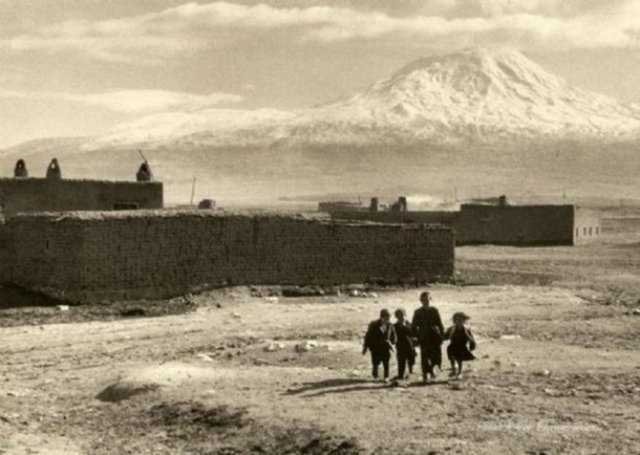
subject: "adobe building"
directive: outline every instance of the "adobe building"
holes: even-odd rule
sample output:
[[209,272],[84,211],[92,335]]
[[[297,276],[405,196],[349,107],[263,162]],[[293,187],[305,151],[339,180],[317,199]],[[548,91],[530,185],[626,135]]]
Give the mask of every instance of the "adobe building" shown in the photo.
[[573,205],[510,205],[505,196],[500,196],[494,204],[463,204],[459,211],[411,211],[406,209],[406,199],[400,198],[392,210],[378,210],[378,201],[375,197],[370,207],[356,210],[342,209],[328,212],[333,219],[371,221],[389,223],[428,224],[438,224],[453,227],[457,245],[487,244],[524,246],[529,245],[576,245],[591,242],[598,239],[602,233],[601,221],[598,212]]
[[598,239],[601,234],[601,221],[597,212],[572,205],[501,205],[463,204],[454,222],[457,243],[461,245],[477,244],[550,246],[555,245],[576,245],[591,242]]
[[145,182],[82,180],[36,178],[0,178],[0,211],[8,218],[18,213],[101,210],[101,211],[131,209],[158,209],[163,207],[163,186],[161,182]]
[[358,202],[342,201],[330,201],[326,202],[319,202],[319,211],[324,212],[329,212],[343,210],[359,210],[363,209],[362,204]]
[[163,207],[163,183],[141,178],[136,181],[112,181],[63,179],[58,162],[54,159],[47,169],[47,177],[41,178],[29,177],[23,160],[18,160],[13,178],[0,178],[0,212],[6,217],[11,217],[19,213],[40,212],[81,211],[96,210],[100,211],[142,209],[159,209]]

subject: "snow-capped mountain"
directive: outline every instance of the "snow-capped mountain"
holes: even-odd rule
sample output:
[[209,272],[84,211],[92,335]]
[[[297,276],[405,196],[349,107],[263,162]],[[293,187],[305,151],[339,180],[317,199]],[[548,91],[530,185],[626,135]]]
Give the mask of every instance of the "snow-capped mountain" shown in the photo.
[[637,106],[627,106],[608,97],[569,86],[564,80],[549,73],[521,53],[513,50],[470,49],[455,53],[428,57],[410,63],[387,79],[380,81],[348,99],[318,107],[295,111],[212,109],[191,112],[156,114],[122,125],[84,145],[89,149],[145,143],[150,146],[156,144],[179,143],[207,146],[254,146],[349,145],[407,145],[425,143],[447,144],[486,143],[515,140],[595,139],[610,142],[634,138],[640,129],[640,111]]
[[351,194],[379,194],[383,188],[391,195],[410,187],[417,193],[448,197],[454,185],[463,193],[477,197],[504,194],[514,195],[545,194],[619,198],[623,194],[640,198],[637,179],[640,168],[640,106],[627,106],[607,97],[571,87],[516,51],[474,49],[417,60],[352,97],[318,107],[291,111],[268,109],[201,109],[144,116],[97,137],[44,139],[21,144],[0,152],[0,174],[9,176],[17,159],[26,159],[31,175],[42,176],[51,157],[59,158],[66,178],[133,179],[140,159],[136,149],[141,149],[151,162],[155,176],[165,183],[167,204],[190,201],[194,177],[198,177],[196,197],[212,197],[230,203],[274,202],[277,198],[309,194],[334,194],[338,189]]

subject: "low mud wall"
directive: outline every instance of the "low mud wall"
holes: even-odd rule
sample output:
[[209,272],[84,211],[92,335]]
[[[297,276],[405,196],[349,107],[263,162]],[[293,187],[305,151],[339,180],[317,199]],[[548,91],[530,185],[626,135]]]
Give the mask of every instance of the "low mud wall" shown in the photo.
[[169,297],[218,286],[253,284],[334,284],[379,281],[390,283],[425,282],[449,279],[454,272],[454,239],[450,228],[366,223],[339,223],[285,216],[267,215],[257,216],[218,214],[209,212],[131,211],[127,212],[85,212],[21,215],[8,219],[4,225],[5,255],[10,258],[3,281],[64,299],[81,302],[91,301]]

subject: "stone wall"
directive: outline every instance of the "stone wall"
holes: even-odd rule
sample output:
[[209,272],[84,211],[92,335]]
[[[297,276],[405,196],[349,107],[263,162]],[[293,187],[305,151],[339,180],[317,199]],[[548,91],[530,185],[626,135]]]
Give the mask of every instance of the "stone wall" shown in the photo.
[[10,238],[8,255],[12,258],[10,270],[4,281],[73,301],[86,301],[169,297],[215,286],[253,284],[334,284],[372,281],[399,282],[425,282],[451,278],[454,267],[454,243],[452,231],[444,227],[433,227],[330,222],[272,215],[264,216],[224,215],[208,212],[131,211],[127,212],[86,212],[22,215],[8,219],[5,228]]
[[7,216],[12,216],[21,212],[28,212],[86,210],[113,210],[119,208],[141,208],[152,209],[163,208],[163,187],[161,182],[142,182],[79,180],[35,178],[0,178],[0,210]]

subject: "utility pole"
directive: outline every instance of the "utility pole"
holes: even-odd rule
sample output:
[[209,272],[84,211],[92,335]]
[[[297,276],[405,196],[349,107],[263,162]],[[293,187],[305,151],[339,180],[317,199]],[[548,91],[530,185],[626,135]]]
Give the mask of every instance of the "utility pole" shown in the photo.
[[191,194],[190,205],[193,206],[194,204],[195,191],[196,183],[196,178],[194,175],[192,182],[192,187]]

